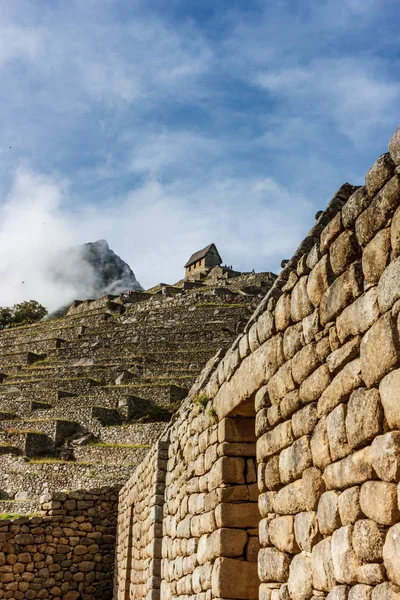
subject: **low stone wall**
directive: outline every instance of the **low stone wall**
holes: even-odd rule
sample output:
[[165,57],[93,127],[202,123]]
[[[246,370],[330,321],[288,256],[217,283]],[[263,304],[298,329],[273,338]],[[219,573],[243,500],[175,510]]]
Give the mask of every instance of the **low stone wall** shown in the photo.
[[7,520],[0,520],[0,598],[20,600],[30,600],[48,598],[55,600],[75,600],[79,598],[90,600],[97,598],[112,599],[114,557],[117,511],[117,490],[108,488],[89,492],[54,493],[42,504],[40,516],[23,517]]
[[[224,358],[213,368],[207,368],[165,434],[170,442],[164,495],[158,498],[158,506],[164,506],[161,581],[131,593],[120,579],[120,596],[151,599],[176,600],[289,600],[400,600],[400,505],[398,500],[400,468],[400,127],[389,144],[390,153],[382,155],[367,173],[364,186],[357,188],[345,183],[332,200]],[[251,566],[256,544],[252,540],[255,524],[247,519],[253,514],[252,461],[250,433],[257,439],[259,530],[258,579]],[[135,555],[135,570],[152,559],[133,535],[126,542],[126,556]],[[137,474],[127,484],[134,512],[136,498],[146,494]],[[122,530],[129,531],[129,522],[121,515]]]

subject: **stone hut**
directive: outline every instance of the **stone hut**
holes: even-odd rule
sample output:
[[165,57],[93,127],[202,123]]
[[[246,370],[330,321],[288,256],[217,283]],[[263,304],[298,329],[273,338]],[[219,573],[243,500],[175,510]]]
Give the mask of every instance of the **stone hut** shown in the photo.
[[211,242],[211,244],[191,255],[191,256],[185,265],[185,277],[206,272],[210,269],[221,264],[222,260],[215,244]]

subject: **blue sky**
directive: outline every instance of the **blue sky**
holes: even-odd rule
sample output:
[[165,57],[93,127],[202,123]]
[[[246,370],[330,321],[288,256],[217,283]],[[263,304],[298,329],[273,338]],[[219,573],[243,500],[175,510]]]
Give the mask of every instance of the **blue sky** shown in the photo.
[[[268,0],[32,0],[15,0],[0,3],[0,252],[2,256],[0,304],[12,301],[27,293],[52,305],[45,279],[47,259],[58,247],[104,238],[130,264],[144,287],[162,281],[173,282],[182,277],[182,266],[192,252],[214,240],[226,262],[244,270],[278,270],[281,259],[289,257],[313,223],[315,211],[323,208],[343,181],[362,185],[364,174],[380,153],[386,152],[388,140],[399,123],[400,90],[399,27],[400,8],[396,0]],[[17,281],[27,279],[23,290]]]

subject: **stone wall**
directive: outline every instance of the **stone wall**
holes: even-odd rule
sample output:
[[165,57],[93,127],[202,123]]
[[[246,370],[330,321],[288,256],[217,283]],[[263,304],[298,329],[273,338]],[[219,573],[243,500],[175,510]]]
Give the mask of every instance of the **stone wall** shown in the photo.
[[42,502],[40,516],[14,518],[0,520],[0,599],[30,600],[49,598],[53,600],[75,600],[112,599],[113,575],[117,512],[117,489],[106,488],[87,492],[54,493]]
[[[342,186],[279,277],[225,357],[207,368],[163,437],[170,441],[164,494],[157,499],[157,507],[163,506],[161,576],[150,589],[126,588],[123,575],[119,580],[120,598],[170,599],[313,600],[391,600],[400,599],[400,510],[397,490],[400,478],[400,168],[400,127],[389,144],[390,153],[382,155],[367,173],[364,187]],[[135,570],[149,561],[148,548],[131,536],[125,556],[135,555]],[[130,496],[131,516],[145,493],[136,473],[124,489]],[[126,540],[130,527],[128,519],[121,516],[120,528]],[[260,518],[258,533],[258,579],[254,568],[257,551],[256,524]],[[252,466],[256,438],[257,478]],[[258,494],[259,515],[253,509]],[[161,553],[157,543],[157,562]],[[156,457],[156,447],[149,455]]]

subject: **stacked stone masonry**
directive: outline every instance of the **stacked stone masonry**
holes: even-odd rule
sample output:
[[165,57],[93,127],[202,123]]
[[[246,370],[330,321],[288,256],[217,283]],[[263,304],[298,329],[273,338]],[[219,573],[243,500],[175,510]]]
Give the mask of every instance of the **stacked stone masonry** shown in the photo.
[[[116,582],[117,599],[190,600],[400,600],[400,147],[400,127],[390,141],[389,152],[379,157],[366,176],[362,188],[343,184],[225,356],[212,369],[209,364],[161,439],[164,446],[154,446],[144,463],[126,484],[121,495]],[[168,461],[159,455],[168,451]]]

